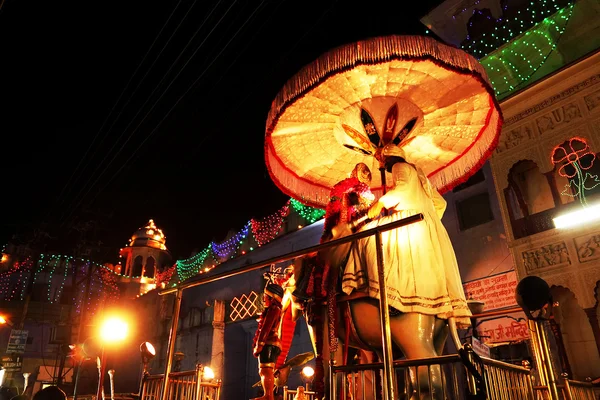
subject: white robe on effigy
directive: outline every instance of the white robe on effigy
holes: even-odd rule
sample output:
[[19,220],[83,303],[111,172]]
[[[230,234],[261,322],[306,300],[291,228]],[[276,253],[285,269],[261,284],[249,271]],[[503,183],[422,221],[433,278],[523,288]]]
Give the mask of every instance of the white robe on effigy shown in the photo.
[[[388,302],[390,306],[402,312],[416,312],[446,318],[455,316],[459,325],[469,325],[470,312],[467,305],[456,258],[451,242],[446,230],[441,222],[441,218],[446,207],[446,202],[429,181],[422,171],[407,163],[397,163],[392,168],[393,188],[379,199],[392,215],[377,219],[364,226],[361,230],[366,230],[420,213],[424,214],[424,220],[410,225],[382,233],[385,273]],[[347,295],[356,290],[367,293],[370,297],[379,298],[379,290],[375,235],[358,240],[353,244],[342,279],[342,289]]]

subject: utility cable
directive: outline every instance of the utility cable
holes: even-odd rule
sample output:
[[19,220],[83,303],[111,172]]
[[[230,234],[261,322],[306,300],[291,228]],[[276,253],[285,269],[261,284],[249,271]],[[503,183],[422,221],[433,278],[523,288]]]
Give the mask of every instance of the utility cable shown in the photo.
[[[112,129],[121,116],[126,107],[127,107],[139,89],[146,78],[149,74],[164,51],[174,37],[196,3],[197,0],[194,1],[175,29],[165,43],[152,63],[131,94],[108,129],[102,140],[99,144],[100,145],[112,130]],[[111,154],[125,133],[127,128],[126,128],[115,141],[100,163],[96,167],[92,173],[93,176],[109,154]],[[201,26],[202,27],[210,15],[210,13]],[[93,159],[93,156],[89,159]]]
[[[158,39],[170,21],[178,7],[181,5],[182,0],[179,1],[154,39],[151,45],[138,65],[122,91],[99,129],[96,133],[91,143],[75,168],[59,195],[57,201],[60,201],[65,191],[75,176],[84,161],[96,142],[100,134],[113,114],[130,85],[151,52],[157,42]],[[87,166],[87,161],[84,167]],[[114,125],[114,121],[112,127]],[[62,204],[61,200],[60,204]]]
[[[235,4],[238,0],[235,0],[221,17],[215,26],[211,30],[198,47],[188,59],[183,66],[155,102],[152,106],[111,159],[97,178],[93,182],[81,199],[80,198],[75,207],[69,207],[70,211],[66,218],[63,220],[64,212],[61,216],[62,223],[60,227],[64,226],[65,220],[69,218],[77,207],[97,183],[117,157],[124,149],[127,144],[131,139],[136,131],[150,114],[154,108],[170,88],[191,60],[199,50]],[[199,32],[203,25],[203,23],[194,34],[169,69],[127,126],[125,128],[123,132],[93,172],[92,175],[100,168],[108,156],[114,149],[119,141],[148,103],[157,90],[162,84],[170,72],[187,49],[193,39]],[[71,204],[77,200],[88,185],[86,184],[78,193],[74,200]],[[212,13],[221,2],[220,0],[211,12]],[[210,15],[205,18],[206,22]]]
[[92,200],[91,204],[98,196],[119,174],[122,170],[148,140],[157,130],[179,103],[197,84],[209,69],[225,50],[254,15],[266,0],[262,0],[260,5],[255,9],[220,51],[213,59],[200,75],[177,100],[155,127],[144,139],[138,146],[127,160],[112,176],[108,182],[103,186]]
[[[284,55],[280,57],[278,61],[266,76],[266,78],[258,83],[250,90],[248,90],[246,95],[232,111],[232,113],[240,108],[250,97],[254,93],[256,88],[263,84],[271,76],[272,72],[276,70],[287,57],[322,20],[335,6],[335,0],[330,7],[323,12],[317,20]],[[197,152],[207,140],[212,138],[216,134],[221,132],[224,128],[223,126],[222,128],[210,134],[203,136],[200,142],[189,154],[190,158],[197,153]],[[183,167],[184,163],[180,166]]]

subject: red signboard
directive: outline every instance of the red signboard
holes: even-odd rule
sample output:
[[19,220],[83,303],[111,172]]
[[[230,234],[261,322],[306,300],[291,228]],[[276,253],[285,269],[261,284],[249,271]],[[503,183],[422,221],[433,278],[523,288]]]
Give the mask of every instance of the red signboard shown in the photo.
[[516,272],[513,270],[507,272],[468,282],[463,284],[465,295],[469,298],[485,302],[484,310],[488,311],[503,308],[515,306],[517,305],[515,298],[515,291],[517,283]]

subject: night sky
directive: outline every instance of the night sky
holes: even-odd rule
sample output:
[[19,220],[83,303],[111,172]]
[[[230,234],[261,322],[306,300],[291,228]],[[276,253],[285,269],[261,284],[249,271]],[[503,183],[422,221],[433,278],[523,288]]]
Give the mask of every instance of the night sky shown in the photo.
[[138,0],[114,1],[39,1],[5,0],[0,12],[0,128],[3,213],[0,219],[0,246],[16,234],[25,239],[33,232],[47,231],[46,249],[67,251],[77,237],[76,225],[95,219],[95,230],[86,237],[117,247],[123,246],[136,229],[152,218],[167,236],[167,245],[177,259],[187,257],[194,248],[204,248],[210,240],[222,241],[230,229],[238,230],[252,217],[261,218],[280,208],[288,198],[273,185],[265,166],[263,151],[265,119],[271,103],[282,85],[303,66],[333,47],[369,37],[393,34],[425,34],[425,28],[418,20],[441,1],[384,1],[200,0],[153,2]]

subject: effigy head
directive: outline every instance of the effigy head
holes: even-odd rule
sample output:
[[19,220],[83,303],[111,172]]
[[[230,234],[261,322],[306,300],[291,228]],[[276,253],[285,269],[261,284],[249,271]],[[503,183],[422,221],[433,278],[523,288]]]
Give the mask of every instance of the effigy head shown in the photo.
[[389,172],[391,172],[392,165],[399,162],[407,162],[406,157],[406,153],[404,149],[394,144],[388,144],[383,148],[382,155],[386,170]]
[[364,163],[358,163],[353,170],[351,176],[355,178],[360,182],[365,184],[368,186],[370,186],[372,178],[371,172],[368,166]]

